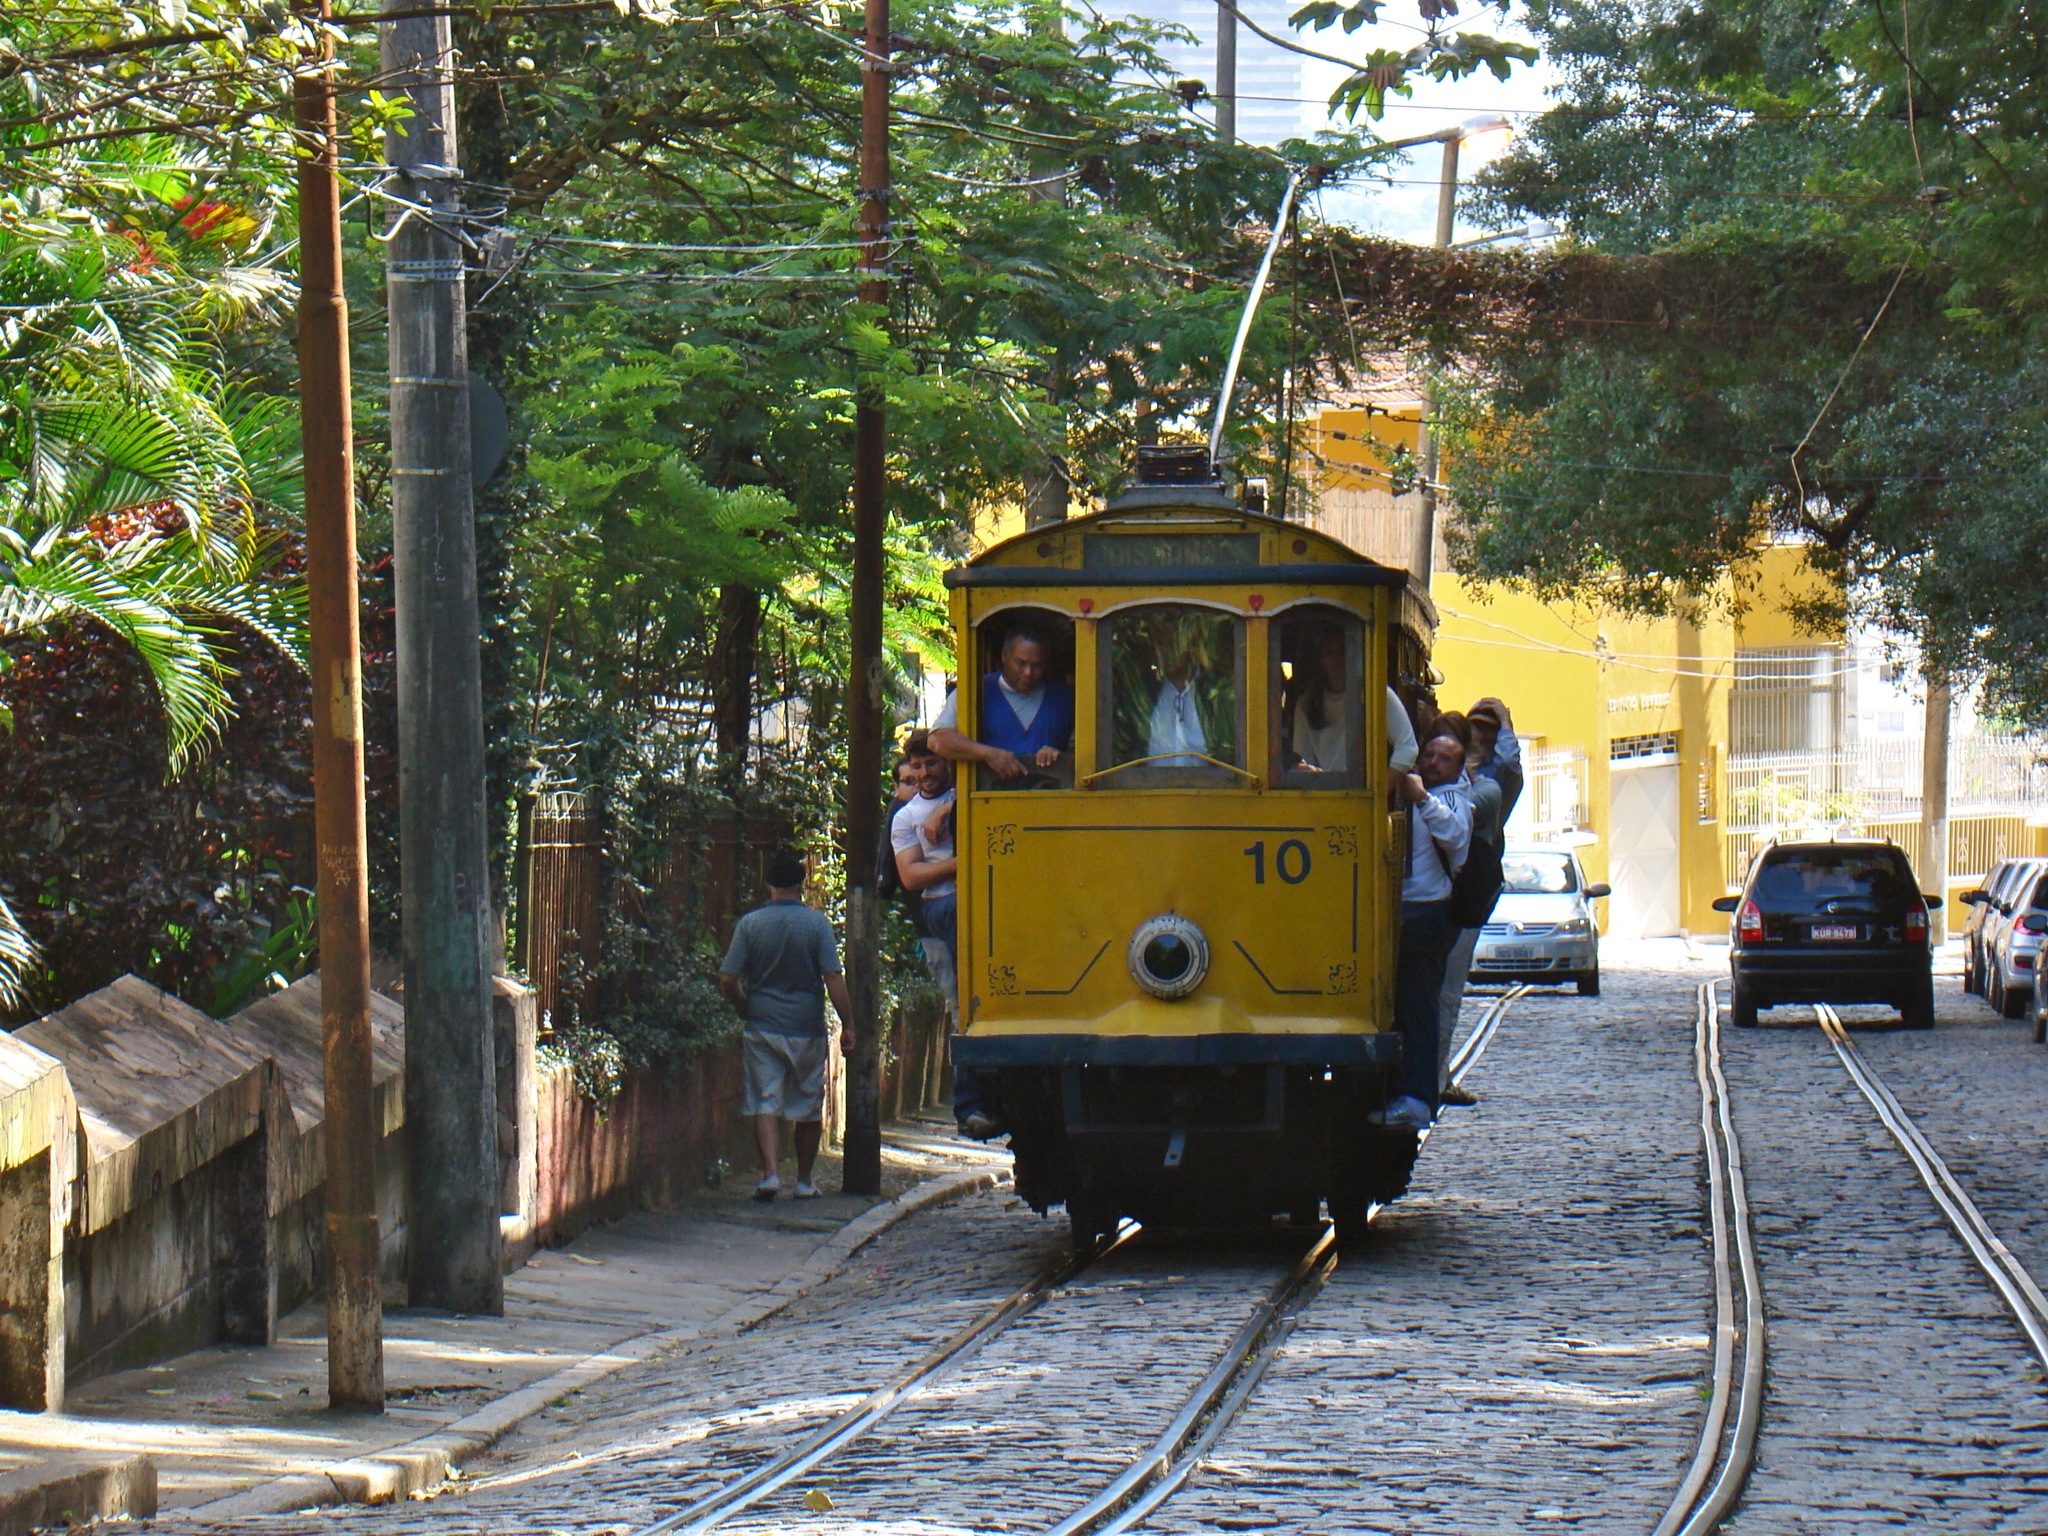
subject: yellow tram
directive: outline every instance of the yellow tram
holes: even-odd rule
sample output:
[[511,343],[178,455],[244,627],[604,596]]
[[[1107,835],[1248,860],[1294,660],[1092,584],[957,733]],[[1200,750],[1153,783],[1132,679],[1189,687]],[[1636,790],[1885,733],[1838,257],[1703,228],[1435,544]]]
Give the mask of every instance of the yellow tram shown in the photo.
[[1064,1201],[1080,1242],[1112,1229],[1119,1217],[1198,1224],[1312,1214],[1325,1199],[1342,1229],[1406,1187],[1416,1136],[1369,1121],[1391,1095],[1401,1052],[1391,1009],[1406,819],[1391,811],[1385,781],[1388,688],[1422,681],[1434,613],[1404,572],[1375,563],[1316,531],[1245,510],[1215,477],[1202,449],[1141,450],[1138,481],[1099,513],[1014,537],[948,574],[960,662],[959,729],[979,735],[986,677],[997,672],[1006,639],[1022,630],[1047,648],[1050,677],[1072,680],[1072,751],[1021,778],[1000,781],[986,765],[962,774],[957,815],[960,1013],[954,1053],[1011,1133],[1019,1192],[1038,1211]]

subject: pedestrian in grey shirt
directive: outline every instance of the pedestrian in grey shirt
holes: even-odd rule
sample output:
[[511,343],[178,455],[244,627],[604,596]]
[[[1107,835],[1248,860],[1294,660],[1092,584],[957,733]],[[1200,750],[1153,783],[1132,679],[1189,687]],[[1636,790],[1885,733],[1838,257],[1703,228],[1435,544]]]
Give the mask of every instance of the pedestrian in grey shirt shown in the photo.
[[792,1120],[797,1163],[794,1197],[807,1200],[821,1194],[811,1178],[822,1134],[823,1092],[829,1050],[823,1005],[828,994],[841,1021],[841,1050],[851,1052],[851,1006],[830,921],[801,900],[806,868],[800,859],[786,853],[771,860],[766,872],[771,901],[739,919],[719,975],[720,988],[744,1018],[745,1113],[754,1117],[762,1174],[754,1199],[772,1202],[779,1193],[779,1120]]

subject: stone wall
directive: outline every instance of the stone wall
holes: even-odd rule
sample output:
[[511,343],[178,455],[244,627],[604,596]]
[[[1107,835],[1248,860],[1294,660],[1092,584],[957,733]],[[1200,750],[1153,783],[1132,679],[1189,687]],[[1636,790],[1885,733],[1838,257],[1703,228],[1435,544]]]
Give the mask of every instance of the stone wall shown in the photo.
[[[269,1343],[283,1314],[320,1294],[324,1261],[325,1100],[319,977],[310,977],[222,1022],[131,976],[0,1039],[0,1408],[60,1409],[66,1383],[165,1358],[213,1341]],[[582,1097],[566,1070],[539,1070],[532,993],[501,978],[495,1000],[503,1235],[507,1267],[523,1262],[537,1243],[557,1243],[638,1206],[670,1203],[703,1188],[721,1160],[748,1169],[752,1130],[741,1113],[743,1082],[736,1039],[669,1070],[637,1075],[605,1106]],[[372,994],[379,1195],[387,1302],[404,1302],[408,1162],[404,1122],[404,1017],[399,1001]],[[941,1095],[945,1054],[935,1010],[909,1010],[893,1020],[883,1090],[884,1114],[901,1113]]]

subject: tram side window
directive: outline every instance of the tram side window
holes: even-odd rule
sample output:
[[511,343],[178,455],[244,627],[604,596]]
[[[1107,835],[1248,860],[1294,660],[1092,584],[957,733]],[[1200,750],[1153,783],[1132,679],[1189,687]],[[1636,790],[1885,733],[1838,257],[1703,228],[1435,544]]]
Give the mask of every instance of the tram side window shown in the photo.
[[1163,787],[1243,782],[1241,623],[1235,616],[1189,604],[1153,604],[1118,612],[1104,621],[1098,696],[1108,704],[1101,710],[1103,781],[1113,787]]
[[984,756],[977,767],[977,786],[987,790],[1069,788],[1073,787],[1074,639],[1072,619],[1046,611],[1027,608],[998,612],[983,620],[977,628],[980,744],[1009,753],[1020,772],[998,772],[1011,766],[1006,760]]
[[1275,619],[1272,652],[1275,673],[1271,695],[1278,699],[1279,785],[1298,788],[1349,788],[1360,784],[1365,737],[1361,705],[1361,684],[1364,670],[1363,628],[1357,617],[1332,606],[1307,606],[1287,611]]

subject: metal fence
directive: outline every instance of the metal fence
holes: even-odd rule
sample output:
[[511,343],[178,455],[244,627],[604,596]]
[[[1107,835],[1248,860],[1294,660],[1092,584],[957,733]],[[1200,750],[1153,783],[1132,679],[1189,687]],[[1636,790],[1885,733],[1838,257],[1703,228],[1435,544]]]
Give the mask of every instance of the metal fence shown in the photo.
[[532,794],[522,803],[517,944],[519,966],[535,991],[541,1028],[547,1032],[561,1016],[570,989],[597,964],[602,943],[600,893],[603,866],[603,841],[599,811],[581,791],[557,791]]
[[1574,749],[1529,750],[1525,755],[1525,789],[1515,817],[1528,816],[1526,833],[1518,826],[1514,835],[1526,835],[1543,840],[1586,827],[1590,802],[1589,764],[1585,752]]
[[[1730,755],[1725,762],[1721,800],[1725,875],[1731,887],[1739,883],[1755,848],[1773,836],[1831,829],[1890,838],[1904,848],[1923,872],[1932,864],[1920,846],[1921,770],[1919,741],[1874,743],[1846,751]],[[1983,874],[2000,857],[2032,847],[2029,818],[2048,805],[2048,744],[2026,737],[1972,736],[1953,743],[1950,764],[1948,879],[1963,880]]]

